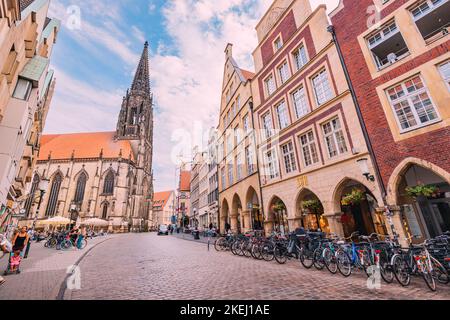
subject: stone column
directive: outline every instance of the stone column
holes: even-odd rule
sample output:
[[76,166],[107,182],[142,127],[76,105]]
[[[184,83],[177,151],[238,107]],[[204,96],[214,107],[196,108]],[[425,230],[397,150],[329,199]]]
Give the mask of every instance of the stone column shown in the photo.
[[290,218],[288,219],[289,227],[290,232],[292,232],[296,230],[296,229],[301,227],[301,218],[299,217],[295,217],[297,218]]
[[341,223],[340,219],[343,214],[342,212],[337,212],[339,213],[329,214],[325,214],[323,215],[328,221],[330,229],[330,232],[335,234],[340,237],[344,237],[345,235],[342,223]]
[[272,220],[265,220],[264,223],[264,228],[266,235],[267,236],[268,236],[273,232],[274,228],[274,221]]
[[242,228],[242,232],[244,233],[251,230],[252,229],[251,212],[252,211],[242,211],[241,213],[243,224],[244,222],[245,228]]
[[231,230],[233,233],[237,233],[239,228],[238,225],[238,223],[237,214],[234,214],[230,216],[231,220],[230,218],[231,222],[230,224],[231,226]]
[[[403,223],[401,211],[401,207],[397,205],[392,205],[394,206],[389,206],[389,208],[393,216],[391,217],[393,226],[399,238],[399,243],[403,246],[407,247],[408,246],[408,242],[406,239],[408,236],[405,231]],[[391,229],[389,222],[389,217],[385,216],[386,222],[388,229]],[[392,235],[392,231],[388,230],[389,234]]]

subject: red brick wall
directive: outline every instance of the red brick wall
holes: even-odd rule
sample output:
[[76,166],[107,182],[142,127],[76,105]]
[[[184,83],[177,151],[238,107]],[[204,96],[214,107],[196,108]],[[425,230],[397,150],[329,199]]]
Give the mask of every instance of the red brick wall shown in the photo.
[[274,53],[273,43],[280,33],[282,38],[283,43],[286,43],[289,39],[296,31],[297,29],[294,16],[292,9],[276,28],[272,30],[270,35],[261,46],[261,51],[263,66],[265,66],[270,60],[273,57]]
[[[332,22],[336,29],[337,36],[350,74],[375,153],[381,172],[384,184],[387,184],[392,173],[402,160],[408,157],[414,157],[431,162],[450,172],[450,127],[434,131],[399,142],[395,142],[376,91],[376,87],[411,70],[422,64],[448,52],[450,48],[450,41],[394,69],[381,77],[371,80],[371,76],[361,50],[357,37],[367,29],[367,22],[371,15],[367,11],[368,6],[373,5],[373,0],[344,0],[344,9],[339,12],[332,18]],[[392,4],[386,7],[380,16],[384,17],[405,3],[407,0],[394,0]]]

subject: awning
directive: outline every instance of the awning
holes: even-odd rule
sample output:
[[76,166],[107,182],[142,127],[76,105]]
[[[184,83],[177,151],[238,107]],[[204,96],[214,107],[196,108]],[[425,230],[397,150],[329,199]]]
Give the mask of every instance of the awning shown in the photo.
[[36,55],[27,63],[22,71],[19,75],[22,78],[29,80],[33,82],[33,87],[38,87],[38,83],[40,79],[41,79],[49,64],[49,59]]

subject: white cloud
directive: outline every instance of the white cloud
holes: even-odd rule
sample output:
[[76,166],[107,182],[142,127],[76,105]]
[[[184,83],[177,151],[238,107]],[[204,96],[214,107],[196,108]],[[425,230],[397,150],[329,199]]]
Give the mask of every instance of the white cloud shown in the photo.
[[[154,163],[157,191],[175,187],[174,176],[175,165],[171,160],[171,151],[177,144],[171,140],[172,133],[180,128],[192,133],[194,128],[193,124],[200,121],[205,131],[217,125],[221,94],[222,73],[225,56],[223,52],[227,43],[234,43],[234,55],[241,67],[253,70],[253,66],[251,54],[257,44],[255,27],[260,18],[271,4],[272,0],[172,0],[166,2],[160,13],[164,16],[166,32],[171,38],[171,43],[159,42],[157,50],[153,52],[150,63],[152,84],[157,110],[155,114]],[[114,130],[123,92],[106,92],[87,83],[75,80],[60,70],[57,71],[57,93],[52,104],[52,111],[47,122],[47,131],[56,132],[64,122],[64,131]],[[133,51],[131,44],[142,43],[145,38],[144,34],[136,25],[122,21],[121,9],[131,0],[107,1],[80,0],[76,2],[82,8],[90,8],[82,10],[82,31],[67,33],[79,44],[91,52],[98,54],[99,46],[106,50],[104,54],[113,54],[120,58],[130,73],[136,66],[140,53]],[[52,11],[61,16],[66,14],[63,0],[52,0]],[[156,9],[154,2],[148,1],[148,13],[153,14]],[[337,5],[338,0],[326,0],[330,9]],[[320,2],[325,1],[313,0],[314,7]],[[58,107],[65,112],[58,112]]]

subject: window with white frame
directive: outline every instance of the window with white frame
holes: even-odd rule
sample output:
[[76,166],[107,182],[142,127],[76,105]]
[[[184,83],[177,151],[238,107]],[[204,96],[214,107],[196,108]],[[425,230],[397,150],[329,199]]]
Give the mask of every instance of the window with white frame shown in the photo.
[[218,161],[221,162],[223,160],[224,156],[224,143],[222,140],[219,145],[218,152]]
[[267,175],[271,178],[269,179],[274,179],[278,177],[279,175],[278,165],[277,160],[276,154],[274,150],[273,150],[266,152],[266,175]]
[[240,181],[243,177],[243,167],[242,154],[240,153],[236,156],[235,161],[237,168],[237,181]]
[[273,76],[269,76],[265,81],[265,83],[266,91],[269,96],[273,94],[275,91],[276,90],[275,83]]
[[228,126],[227,121],[227,116],[224,116],[223,119],[224,129]]
[[32,85],[31,81],[21,78],[19,78],[17,82],[16,87],[13,94],[13,97],[19,99],[24,100],[28,100],[30,96],[32,89]]
[[327,146],[329,157],[332,158],[344,153],[348,151],[345,140],[344,135],[339,118],[336,118],[322,125],[324,134],[325,142]]
[[295,63],[296,69],[297,71],[301,69],[308,61],[308,59],[305,47],[302,44],[295,52],[294,50],[293,56]]
[[226,140],[227,138],[227,148],[226,153],[228,154],[233,150],[234,142],[234,138],[232,134],[230,134],[232,133],[228,134]]
[[450,19],[449,15],[450,9],[450,0],[426,0],[419,3],[415,7],[411,9],[411,13],[418,29],[424,39],[427,43],[440,38],[449,34],[450,28]]
[[226,189],[226,177],[225,168],[224,166],[221,170],[221,176],[222,190]]
[[289,63],[285,62],[279,67],[278,66],[278,71],[282,85],[283,84],[289,79],[289,69],[288,64]]
[[243,124],[246,135],[247,134],[250,132],[250,128],[249,115],[247,114],[243,119]]
[[441,74],[443,78],[446,83],[448,89],[450,92],[450,60],[449,60],[443,64],[440,65],[439,68]]
[[312,130],[300,136],[300,143],[302,150],[303,160],[306,167],[310,166],[319,162],[319,158],[317,150],[317,148],[314,135]]
[[312,80],[314,90],[316,98],[317,105],[321,105],[333,98],[333,92],[332,92],[328,77],[328,72],[324,69],[315,76]]
[[265,137],[266,138],[268,138],[272,136],[273,132],[273,127],[272,118],[270,112],[267,112],[262,118],[263,126]]
[[247,165],[247,174],[250,175],[254,173],[255,171],[255,162],[254,157],[253,146],[251,145],[249,145],[245,150]]
[[409,50],[400,31],[397,26],[395,21],[390,21],[380,28],[381,29],[367,38],[368,45],[377,66],[379,70],[392,64],[409,54]]
[[274,47],[275,51],[277,51],[281,49],[283,45],[281,37],[278,37],[274,42]]
[[236,105],[237,104],[233,103],[231,109],[231,117],[235,118],[233,117],[235,117],[237,112],[236,109]]
[[231,122],[231,115],[229,110],[227,113],[227,127]]
[[238,145],[242,140],[241,130],[238,125],[234,130],[237,143]]
[[281,148],[284,161],[285,169],[286,174],[289,174],[297,170],[296,159],[292,141],[288,143],[283,145]]
[[226,103],[228,103],[231,99],[231,90],[229,90],[231,89],[227,90],[226,95]]
[[406,131],[424,126],[439,120],[439,117],[427,90],[420,76],[418,75],[393,87],[387,90],[387,94],[401,130],[402,131]]
[[289,118],[288,111],[286,107],[286,103],[284,101],[277,105],[276,107],[276,111],[279,125],[280,129],[283,129],[289,126]]
[[239,111],[241,107],[241,99],[239,95],[236,100],[236,102],[237,110]]
[[292,93],[292,98],[296,115],[297,120],[298,119],[304,116],[310,112],[310,109],[308,101],[307,102],[306,92],[303,86]]
[[234,179],[233,170],[234,170],[234,166],[231,160],[228,163],[228,182],[230,187],[234,182],[233,179]]

